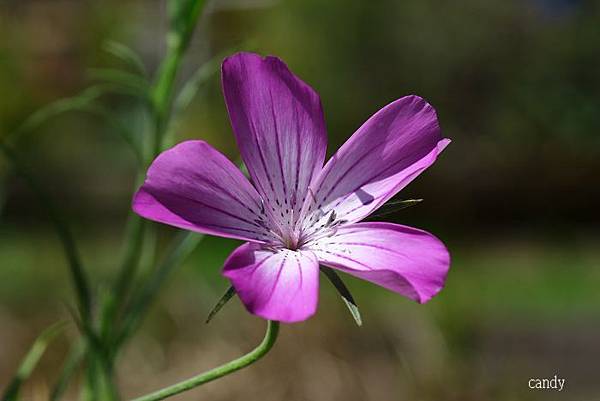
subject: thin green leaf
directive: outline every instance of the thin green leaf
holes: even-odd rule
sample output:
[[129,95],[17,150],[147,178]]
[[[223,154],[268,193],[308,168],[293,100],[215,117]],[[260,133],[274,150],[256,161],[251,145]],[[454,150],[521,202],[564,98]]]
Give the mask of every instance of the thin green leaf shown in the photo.
[[113,133],[126,143],[134,155],[139,166],[144,166],[144,157],[139,145],[135,141],[133,132],[128,127],[109,111],[103,107],[94,103],[90,103],[79,110],[83,112],[87,112],[104,120],[111,128],[109,132]]
[[346,306],[347,306],[354,320],[358,326],[362,326],[362,320],[360,312],[356,303],[349,290],[344,283],[337,273],[332,269],[325,266],[321,266],[320,269],[334,286],[339,293]]
[[174,83],[197,22],[207,1],[204,0],[171,0],[167,3],[170,22],[170,27],[167,37],[167,52],[160,65],[151,92],[151,97],[154,113],[154,136],[151,148],[153,155],[158,154],[162,149],[165,136],[169,127],[169,116],[171,111]]
[[197,94],[200,88],[212,77],[219,71],[221,63],[226,56],[237,51],[241,48],[247,48],[248,46],[243,45],[227,49],[227,50],[219,53],[201,65],[187,81],[182,88],[174,101],[173,105],[172,120],[176,122],[188,107]]
[[205,0],[169,0],[167,4],[167,8],[169,19],[170,30],[168,39],[171,46],[177,46],[186,47],[199,16],[206,2]]
[[137,271],[142,254],[144,242],[146,224],[146,220],[130,212],[129,220],[127,225],[125,245],[126,245],[119,271],[119,276],[116,281],[114,286],[115,300],[117,304],[122,305],[128,296],[129,290]]
[[209,323],[212,319],[221,309],[236,293],[236,292],[233,286],[230,286],[224,294],[213,308],[209,314],[205,322],[205,323]]
[[177,119],[189,105],[196,95],[201,86],[207,82],[219,69],[220,64],[222,60],[222,56],[220,55],[211,59],[199,67],[185,84],[174,101],[173,110],[173,119]]
[[93,86],[72,97],[60,99],[52,102],[39,109],[28,117],[15,132],[15,134],[19,134],[33,131],[48,120],[53,117],[63,113],[75,110],[79,110],[98,98],[105,92],[101,87]]
[[66,326],[67,322],[62,321],[56,323],[45,329],[35,341],[22,361],[15,375],[9,384],[2,398],[2,401],[17,401],[21,385],[29,378],[50,343],[54,339],[63,331]]
[[29,170],[10,147],[0,140],[0,150],[12,164],[15,170],[28,184],[39,200],[40,204],[45,208],[49,218],[54,227],[61,242],[68,262],[69,269],[77,297],[80,312],[83,320],[87,321],[91,313],[91,294],[88,277],[83,268],[76,243],[65,219],[59,212],[51,198]]
[[408,199],[406,200],[393,200],[389,201],[382,206],[378,211],[370,216],[367,220],[370,220],[374,218],[383,216],[391,214],[399,211],[416,205],[422,202],[424,199]]
[[357,306],[344,297],[342,297],[342,299],[349,310],[356,323],[358,327],[362,326],[362,320],[360,312]]
[[70,98],[60,99],[49,104],[32,114],[11,136],[18,136],[35,130],[49,119],[66,112],[76,111],[89,113],[103,119],[112,128],[109,132],[114,133],[124,140],[133,152],[139,164],[143,165],[143,156],[141,151],[135,142],[133,137],[133,133],[111,113],[95,102],[102,95],[115,88],[104,86],[94,86],[85,90],[80,94]]
[[131,67],[138,73],[142,76],[146,76],[147,74],[144,64],[139,55],[133,50],[127,46],[119,42],[113,41],[108,41],[104,43],[103,48],[106,52],[112,55],[121,60],[125,63]]
[[132,335],[139,325],[146,311],[150,306],[160,288],[174,270],[181,265],[184,260],[189,256],[204,237],[203,235],[190,232],[181,232],[173,241],[165,257],[139,291],[134,296],[134,300],[126,312],[124,324],[119,336],[117,337],[115,347],[116,349],[128,338]]
[[105,352],[106,348],[100,338],[94,331],[92,324],[79,318],[76,312],[69,304],[65,304],[65,306],[75,324],[82,335],[82,337],[86,340],[86,344],[89,348],[90,352],[94,352],[99,355],[109,355]]
[[61,399],[68,387],[68,386],[83,358],[85,349],[83,341],[78,341],[70,350],[64,363],[59,377],[50,395],[50,401],[57,401]]
[[[86,353],[86,384],[85,389],[90,390],[90,394],[102,394],[97,398],[100,400],[115,401],[118,399],[114,383],[107,379],[112,375],[114,357],[118,348],[110,348],[110,344],[104,343],[102,339],[95,333],[94,328],[87,320],[80,320],[71,308],[67,305],[68,309],[71,314],[85,341]],[[97,400],[94,396],[91,400]],[[88,399],[84,396],[83,399]]]
[[131,95],[131,93],[116,86],[111,84],[99,84],[90,87],[84,90],[80,94],[67,98],[59,99],[50,103],[39,109],[28,117],[19,127],[8,136],[8,138],[16,137],[34,131],[50,119],[63,113],[74,111],[81,111],[93,113],[107,119],[119,135],[122,135],[127,142],[132,142],[132,134],[123,135],[128,129],[122,125],[114,121],[114,118],[108,119],[110,113],[95,103],[98,98],[108,93],[119,93]]
[[96,292],[95,298],[97,307],[95,328],[100,342],[106,344],[108,340],[111,336],[114,329],[113,320],[118,310],[119,304],[116,298],[116,295],[111,288],[105,285],[100,285]]
[[184,113],[203,87],[220,69],[221,63],[225,57],[242,49],[252,49],[257,46],[251,41],[246,41],[242,44],[228,49],[218,54],[202,64],[185,83],[173,102],[173,104],[170,121],[163,143],[163,148],[173,146],[175,130],[176,131]]
[[169,20],[170,30],[173,34],[176,34],[184,29],[185,25],[185,9],[190,5],[190,0],[167,0],[167,12]]
[[181,114],[189,105],[196,95],[201,86],[207,82],[211,77],[219,71],[221,63],[226,56],[236,51],[238,47],[232,48],[218,54],[201,65],[188,80],[183,87],[174,101],[173,114],[174,118]]
[[136,91],[140,97],[148,98],[151,91],[151,85],[146,79],[136,74],[126,71],[110,68],[93,68],[89,70],[89,75],[91,79],[109,83],[125,88]]

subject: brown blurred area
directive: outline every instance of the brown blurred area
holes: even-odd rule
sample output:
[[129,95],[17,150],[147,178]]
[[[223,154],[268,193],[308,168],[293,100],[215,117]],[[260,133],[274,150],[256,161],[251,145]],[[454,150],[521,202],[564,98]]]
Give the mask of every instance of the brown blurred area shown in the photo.
[[[446,242],[454,259],[446,289],[428,305],[417,305],[372,285],[349,279],[348,283],[361,308],[365,324],[359,329],[330,285],[323,279],[318,316],[301,324],[282,326],[280,339],[269,355],[255,366],[173,399],[178,400],[446,400],[450,401],[591,400],[600,398],[595,366],[600,355],[600,307],[599,187],[600,157],[600,7],[597,1],[573,0],[481,1],[385,0],[374,2],[359,0],[213,0],[197,31],[180,77],[180,85],[208,58],[235,45],[282,57],[294,71],[321,94],[329,130],[330,154],[370,115],[395,98],[415,92],[436,107],[444,134],[454,140],[436,164],[405,190],[405,198],[425,198],[420,205],[392,216],[392,220],[432,231]],[[108,39],[122,42],[139,52],[151,74],[155,71],[164,51],[167,12],[163,1],[0,0],[0,137],[13,131],[35,110],[53,100],[74,95],[91,82],[89,68],[118,65],[101,47]],[[263,334],[264,322],[247,314],[235,299],[207,326],[204,317],[228,285],[218,272],[235,240],[207,239],[173,276],[143,327],[122,356],[118,374],[123,394],[129,399],[225,362],[256,346]],[[82,243],[84,257],[101,285],[114,273],[114,259],[134,184],[133,157],[105,123],[82,113],[69,113],[52,119],[19,141],[19,147],[67,215]],[[5,386],[34,338],[51,322],[70,316],[65,304],[73,301],[61,248],[36,197],[0,157],[0,389]],[[238,157],[216,74],[196,97],[179,126],[177,139],[203,138],[233,159]],[[24,400],[46,400],[76,329],[72,327],[51,349],[24,390]],[[145,120],[135,102],[118,97],[105,100],[133,130],[143,131]],[[563,392],[528,390],[527,379],[556,375],[567,379]],[[77,385],[72,385],[67,399],[77,399]],[[166,227],[158,233],[163,240],[173,232]]]

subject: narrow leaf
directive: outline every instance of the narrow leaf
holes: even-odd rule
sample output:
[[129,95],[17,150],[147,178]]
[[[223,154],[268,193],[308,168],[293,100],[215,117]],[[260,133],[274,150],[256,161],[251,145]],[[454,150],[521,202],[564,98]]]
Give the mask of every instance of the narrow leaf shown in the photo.
[[[34,131],[48,120],[61,114],[73,111],[83,111],[94,112],[99,115],[106,116],[107,112],[100,110],[99,106],[95,105],[95,101],[101,96],[108,93],[117,93],[136,96],[139,94],[138,91],[120,87],[112,84],[98,84],[90,87],[84,90],[80,93],[72,97],[64,98],[51,102],[34,112],[14,131],[8,136],[14,137]],[[119,128],[119,135],[124,128]]]
[[83,91],[79,94],[75,96],[56,100],[42,107],[29,116],[19,128],[17,129],[16,134],[33,131],[49,119],[60,114],[74,110],[78,110],[92,102],[104,93],[101,88],[94,86]]
[[375,213],[369,216],[368,220],[371,220],[372,218],[379,217],[394,213],[401,210],[414,206],[422,202],[424,199],[409,199],[405,200],[391,200],[386,203]]
[[168,128],[166,134],[164,146],[168,147],[174,145],[174,136],[184,113],[189,107],[192,102],[198,95],[206,84],[220,69],[221,64],[224,58],[242,49],[251,50],[257,47],[253,42],[248,40],[237,46],[231,47],[224,51],[219,53],[201,65],[185,83],[173,101],[172,112]]
[[356,323],[358,327],[362,326],[362,320],[360,312],[358,308],[354,303],[350,302],[347,298],[343,297],[342,298],[342,299],[349,310]]
[[184,260],[189,256],[204,237],[203,235],[190,232],[181,232],[173,241],[165,257],[156,268],[156,269],[146,281],[142,288],[134,294],[132,303],[125,313],[125,322],[115,342],[115,348],[117,348],[128,338],[129,338],[138,327],[146,311],[150,306],[156,294],[163,284],[174,270],[181,265]]
[[124,252],[119,270],[119,275],[114,286],[115,299],[117,304],[123,304],[127,297],[130,287],[134,280],[139,264],[143,252],[144,240],[147,225],[145,220],[141,218],[132,212],[130,212],[126,229],[126,238]]
[[186,47],[199,16],[206,2],[205,0],[169,0],[167,3],[167,10],[169,17],[170,28],[169,39],[174,43],[171,45]]
[[120,137],[130,148],[133,152],[138,163],[143,164],[144,162],[142,153],[135,141],[134,136],[130,129],[107,110],[95,102],[101,96],[115,88],[111,86],[96,85],[84,90],[80,94],[73,97],[60,99],[50,103],[38,110],[28,117],[25,121],[10,137],[14,137],[32,132],[48,120],[54,117],[67,112],[77,111],[92,114],[104,120],[112,128],[108,131]]
[[82,360],[84,353],[84,341],[78,341],[70,350],[62,368],[61,373],[51,393],[49,400],[52,401],[57,401],[61,399],[67,389],[69,384]]
[[209,323],[212,319],[221,309],[236,293],[236,292],[233,286],[230,286],[224,294],[213,308],[209,314],[205,322],[205,323]]
[[141,146],[137,144],[133,133],[130,128],[112,113],[103,107],[92,102],[91,103],[81,108],[80,110],[96,116],[100,118],[110,126],[109,132],[113,133],[122,140],[123,140],[133,153],[140,167],[144,165],[144,157],[142,153]]
[[357,305],[354,299],[349,290],[344,283],[341,278],[334,270],[330,268],[325,266],[321,266],[320,269],[334,286],[336,288],[345,304],[348,308],[357,325],[362,327],[362,319]]
[[33,175],[28,167],[20,159],[11,147],[0,140],[0,150],[12,164],[17,174],[21,176],[38,198],[40,204],[44,206],[49,217],[63,246],[63,249],[68,262],[69,269],[77,297],[82,320],[87,320],[91,312],[91,292],[88,278],[81,262],[77,245],[65,218],[59,212],[52,199],[47,193],[40,183]]
[[219,56],[213,58],[203,64],[196,70],[192,76],[184,85],[174,102],[173,109],[173,113],[174,117],[178,117],[189,105],[198,92],[201,86],[209,80],[219,69],[220,64],[222,60],[222,56],[220,53]]
[[151,85],[146,79],[136,74],[130,72],[112,68],[93,68],[89,70],[89,75],[91,79],[114,84],[123,88],[128,88],[137,91],[140,96],[144,97],[148,97],[151,90]]
[[182,88],[174,102],[173,111],[173,118],[176,119],[186,109],[197,94],[200,88],[213,76],[219,71],[222,62],[225,57],[238,51],[241,49],[252,49],[257,46],[251,41],[245,41],[244,43],[230,48],[217,54],[207,61],[202,64],[187,81]]
[[51,341],[59,335],[64,329],[67,323],[68,322],[62,321],[52,325],[43,331],[34,342],[22,361],[14,377],[9,384],[2,398],[2,401],[16,401],[18,398],[19,391],[23,382],[29,378]]
[[123,44],[115,41],[106,41],[103,47],[106,52],[112,55],[121,60],[125,63],[131,67],[138,73],[143,76],[146,76],[146,70],[142,60],[138,54],[130,48]]

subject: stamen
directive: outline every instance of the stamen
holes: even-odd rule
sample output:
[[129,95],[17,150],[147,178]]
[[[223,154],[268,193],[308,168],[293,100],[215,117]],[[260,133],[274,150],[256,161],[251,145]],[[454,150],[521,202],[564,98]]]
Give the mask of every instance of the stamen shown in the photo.
[[[295,250],[308,244],[335,235],[339,226],[344,224],[347,220],[342,220],[331,204],[327,205],[328,210],[324,211],[319,203],[316,195],[312,188],[308,188],[302,203],[298,203],[294,193],[291,198],[284,197],[283,203],[278,199],[274,199],[274,203],[270,204],[261,199],[260,209],[264,217],[255,222],[264,226],[266,234],[273,239],[265,246],[276,249],[288,249]],[[310,195],[310,201],[305,198]]]
[[275,238],[283,243],[284,242],[285,242],[282,236],[277,233],[274,231],[270,229],[268,230],[274,237],[275,235]]
[[308,187],[308,191],[311,196],[312,197],[314,202],[316,203],[317,201],[316,197],[312,189],[313,188]]
[[332,210],[328,220],[325,224],[325,226],[329,226],[330,225],[335,221],[336,217],[336,215],[335,210]]

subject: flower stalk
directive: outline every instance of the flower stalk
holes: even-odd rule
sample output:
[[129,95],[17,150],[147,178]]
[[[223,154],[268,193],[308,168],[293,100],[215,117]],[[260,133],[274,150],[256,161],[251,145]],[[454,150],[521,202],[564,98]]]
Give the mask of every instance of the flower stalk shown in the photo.
[[90,285],[88,276],[82,265],[78,247],[66,220],[60,212],[51,198],[41,184],[34,176],[10,146],[2,141],[0,141],[0,151],[13,165],[17,174],[21,176],[35,194],[45,209],[46,213],[55,229],[63,247],[65,255],[67,259],[71,278],[76,295],[80,314],[83,321],[90,319],[92,305]]
[[171,0],[170,6],[175,9],[171,18],[171,29],[167,38],[167,53],[159,68],[159,72],[151,93],[155,116],[154,123],[154,142],[151,151],[152,158],[160,152],[169,117],[171,103],[175,80],[200,15],[206,2],[205,0],[186,1],[182,0]]
[[225,376],[242,369],[254,363],[266,355],[273,346],[278,336],[279,328],[279,322],[273,321],[268,321],[266,333],[262,342],[253,350],[247,354],[213,369],[173,385],[144,396],[137,398],[131,401],[158,401],[192,389],[196,387],[214,380]]
[[[185,233],[175,239],[164,260],[158,264],[154,272],[148,275],[136,289],[133,285],[141,264],[154,264],[154,259],[143,261],[144,251],[152,247],[152,230],[145,221],[137,216],[132,216],[124,241],[124,255],[110,291],[94,291],[87,273],[84,269],[75,240],[65,220],[41,185],[30,172],[7,143],[0,141],[0,150],[15,166],[17,171],[30,185],[45,207],[65,249],[78,302],[78,314],[74,314],[80,325],[82,338],[68,359],[52,394],[52,401],[60,400],[79,365],[83,370],[82,400],[104,401],[120,399],[114,375],[114,368],[120,350],[139,325],[165,279],[195,248],[203,236]],[[125,73],[118,70],[106,70],[104,75],[96,78],[110,82],[106,88],[94,87],[71,99],[64,99],[35,114],[27,127],[29,131],[52,116],[73,110],[86,111],[104,118],[132,147],[139,162],[136,186],[140,184],[145,166],[159,154],[164,145],[165,137],[174,117],[172,110],[176,80],[195,28],[205,6],[207,0],[168,0],[170,25],[165,55],[152,82],[147,81],[142,63],[135,54],[123,45],[111,46],[111,53],[134,64],[138,73]],[[96,102],[102,94],[109,92],[132,94],[129,89],[136,88],[133,94],[143,100],[152,120],[153,125],[142,143],[136,143],[128,129]],[[141,399],[161,399],[223,376],[249,365],[262,357],[272,346],[277,336],[277,322],[270,322],[264,342],[249,354],[199,376],[158,392]]]

